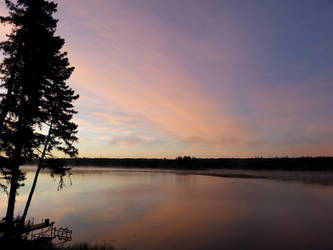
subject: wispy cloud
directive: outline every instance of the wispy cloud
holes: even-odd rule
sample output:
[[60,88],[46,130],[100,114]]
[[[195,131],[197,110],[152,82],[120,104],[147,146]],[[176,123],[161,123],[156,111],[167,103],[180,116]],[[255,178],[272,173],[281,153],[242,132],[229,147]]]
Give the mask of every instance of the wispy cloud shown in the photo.
[[[176,156],[180,154],[190,154],[200,156],[242,156],[286,154],[302,155],[307,154],[333,153],[328,138],[332,138],[331,129],[333,115],[331,110],[333,89],[330,56],[328,42],[332,40],[322,28],[327,22],[329,15],[323,12],[322,26],[306,25],[313,35],[311,42],[304,38],[307,30],[302,22],[292,22],[293,26],[289,27],[286,20],[298,18],[294,4],[287,14],[283,6],[268,4],[267,6],[240,8],[239,3],[216,2],[206,5],[192,0],[191,7],[181,2],[177,5],[180,9],[175,10],[171,2],[144,1],[139,5],[130,1],[94,1],[82,0],[80,9],[75,1],[59,1],[59,11],[56,15],[60,18],[58,33],[66,39],[65,49],[69,51],[70,62],[77,67],[70,81],[81,97],[76,104],[79,114],[75,117],[79,125],[80,155],[127,156]],[[312,12],[305,12],[313,21],[318,17]],[[171,8],[167,12],[162,8]]]
[[116,144],[133,145],[137,145],[150,143],[154,142],[152,138],[135,135],[128,135],[126,136],[115,136],[110,138],[109,140],[110,144]]
[[[78,88],[88,91],[103,101],[103,112],[92,114],[103,118],[104,122],[129,128],[152,132],[173,138],[181,143],[217,147],[241,144],[247,136],[247,132],[237,119],[231,115],[225,107],[216,105],[205,92],[204,83],[196,80],[185,70],[184,65],[180,65],[164,51],[165,41],[161,40],[169,34],[161,34],[169,29],[161,30],[142,23],[136,23],[134,19],[118,19],[122,17],[115,17],[118,21],[119,32],[114,34],[114,38],[108,38],[109,34],[100,30],[106,20],[100,20],[102,23],[95,23],[97,35],[105,38],[99,42],[105,47],[105,43],[112,45],[113,41],[122,38],[122,48],[115,44],[115,50],[110,49],[98,55],[99,64],[104,66],[98,69],[83,58],[79,51],[73,55],[73,63],[80,65],[73,77]],[[108,107],[119,110],[128,116],[118,119],[107,110]],[[192,46],[193,40],[181,41]],[[199,51],[204,57],[208,51]],[[91,85],[98,83],[98,87],[92,89]],[[223,91],[220,98],[223,100]]]

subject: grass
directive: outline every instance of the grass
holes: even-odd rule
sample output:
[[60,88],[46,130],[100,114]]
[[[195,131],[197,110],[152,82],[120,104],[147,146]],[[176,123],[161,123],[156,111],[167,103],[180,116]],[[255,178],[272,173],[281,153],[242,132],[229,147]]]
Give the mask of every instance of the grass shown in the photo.
[[17,241],[12,241],[8,242],[0,241],[1,250],[126,250],[124,249],[115,248],[113,245],[108,244],[102,245],[90,245],[86,243],[64,246],[56,246],[52,244],[48,243],[33,242],[27,241],[19,241],[15,240]]
[[[82,244],[80,244],[64,247],[60,249],[64,250],[120,250],[111,245],[91,245],[84,243]],[[58,249],[60,248],[55,248]],[[124,250],[126,249],[121,249]]]

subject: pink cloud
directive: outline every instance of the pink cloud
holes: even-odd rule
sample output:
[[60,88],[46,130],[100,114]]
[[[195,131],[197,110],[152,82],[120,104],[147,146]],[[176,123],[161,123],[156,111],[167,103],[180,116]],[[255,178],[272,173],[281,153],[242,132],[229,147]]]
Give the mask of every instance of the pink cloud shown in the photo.
[[[73,77],[74,86],[85,93],[81,98],[81,103],[91,103],[88,93],[98,98],[102,111],[88,114],[96,119],[103,117],[103,122],[135,129],[133,126],[148,131],[167,136],[184,144],[190,146],[220,148],[244,144],[248,135],[247,131],[237,118],[231,115],[228,109],[228,104],[223,105],[223,92],[219,105],[209,98],[203,87],[203,83],[193,78],[189,72],[180,64],[178,59],[168,54],[164,47],[166,43],[162,38],[168,36],[176,36],[169,30],[163,28],[163,33],[153,25],[147,25],[135,22],[136,18],[127,19],[125,14],[123,18],[116,15],[108,18],[110,25],[114,24],[112,18],[117,22],[117,32],[109,35],[106,31],[105,20],[95,20],[93,29],[97,37],[104,37],[97,42],[100,47],[99,51],[86,51],[83,55],[81,50],[71,48],[71,56],[73,65],[78,65]],[[197,57],[201,54],[210,60],[214,54],[201,44],[197,44],[185,37],[178,38],[181,42],[195,48],[199,48]],[[120,120],[110,113],[108,109],[117,110],[126,113],[127,117]]]
[[[179,153],[189,153],[201,156],[251,156],[276,153],[308,154],[320,152],[331,152],[329,143],[322,139],[325,135],[331,138],[329,126],[325,127],[329,119],[313,120],[323,105],[319,99],[322,95],[315,97],[296,85],[274,87],[275,84],[262,82],[263,64],[273,59],[261,52],[255,55],[255,51],[239,42],[239,33],[235,33],[233,26],[224,24],[220,34],[225,36],[222,40],[199,38],[194,39],[177,27],[164,23],[157,17],[142,9],[129,8],[124,1],[101,1],[97,4],[91,1],[82,0],[82,8],[77,8],[77,1],[59,1],[59,34],[66,38],[65,50],[69,51],[70,62],[76,69],[71,79],[72,86],[82,96],[76,104],[79,114],[76,119],[79,124],[81,154],[102,153],[106,156],[111,154],[136,154],[157,150],[156,147],[139,148],[143,145],[148,145],[143,138],[167,138],[176,149],[172,152],[170,144],[159,147],[160,155]],[[210,67],[214,68],[214,85],[209,82]],[[131,146],[131,152],[126,152],[125,144]],[[201,19],[205,15],[198,10]],[[113,140],[114,144],[105,142]]]

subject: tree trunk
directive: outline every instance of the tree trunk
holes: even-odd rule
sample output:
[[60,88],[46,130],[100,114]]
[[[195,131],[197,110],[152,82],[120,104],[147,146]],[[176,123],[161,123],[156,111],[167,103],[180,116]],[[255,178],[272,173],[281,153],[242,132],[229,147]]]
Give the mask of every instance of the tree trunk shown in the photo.
[[8,202],[6,217],[6,222],[9,224],[13,222],[14,212],[15,207],[16,193],[19,185],[18,185],[20,174],[18,166],[15,166],[15,168],[13,168],[12,173],[10,185],[10,190]]
[[9,238],[13,237],[14,233],[13,228],[14,230],[14,222],[13,224],[14,218],[14,214],[17,191],[19,185],[20,171],[18,166],[16,164],[16,166],[12,168],[12,171],[10,183],[10,191],[8,201],[6,216],[6,228],[4,232],[4,236],[5,238]]
[[41,156],[39,160],[38,167],[36,171],[34,179],[29,195],[25,206],[24,211],[21,218],[21,225],[23,226],[25,222],[26,217],[29,209],[32,198],[33,195],[35,190],[38,178],[45,156],[49,141],[50,137],[51,129],[52,129],[52,125],[51,123],[46,141],[44,145],[44,148]]
[[7,208],[6,217],[7,230],[5,232],[5,237],[13,237],[12,233],[14,217],[15,205],[16,200],[17,190],[19,187],[19,182],[21,177],[20,164],[22,164],[22,157],[21,155],[24,143],[22,140],[23,136],[22,128],[24,128],[26,124],[22,119],[20,116],[19,120],[19,124],[20,124],[17,135],[17,140],[15,144],[15,150],[14,155],[11,162],[10,161],[11,175],[11,182]]
[[[20,175],[21,173],[19,168],[21,160],[21,152],[23,147],[23,143],[19,140],[15,147],[15,153],[13,159],[10,164],[11,168],[11,179],[10,190],[7,209],[6,218],[7,225],[13,222],[14,213],[16,196],[17,190],[19,186]],[[18,138],[22,138],[19,135]]]
[[25,206],[24,211],[21,218],[21,223],[23,226],[29,209],[33,194],[35,190],[39,174],[42,166],[43,161],[42,157],[39,161],[38,167],[36,171],[34,179],[29,195]]

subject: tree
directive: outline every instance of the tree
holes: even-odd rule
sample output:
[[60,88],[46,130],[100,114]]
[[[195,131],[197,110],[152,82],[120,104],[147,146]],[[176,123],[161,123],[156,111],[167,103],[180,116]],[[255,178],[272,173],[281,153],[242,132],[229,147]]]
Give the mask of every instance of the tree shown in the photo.
[[10,186],[6,219],[7,223],[12,223],[14,213],[16,192],[24,178],[20,168],[23,163],[34,158],[40,158],[35,179],[24,214],[25,218],[39,173],[45,158],[51,155],[53,151],[58,150],[72,157],[78,152],[74,144],[77,140],[77,125],[71,121],[73,116],[76,112],[73,108],[72,102],[79,97],[66,83],[74,69],[69,63],[66,52],[61,52],[65,40],[55,35],[57,20],[52,17],[58,5],[51,1],[43,0],[19,0],[15,1],[5,0],[6,4],[9,10],[9,16],[0,18],[1,22],[12,25],[12,30],[7,40],[0,43],[0,48],[3,52],[4,58],[0,68],[1,77],[0,114],[0,153],[7,158],[5,169],[9,170]]

